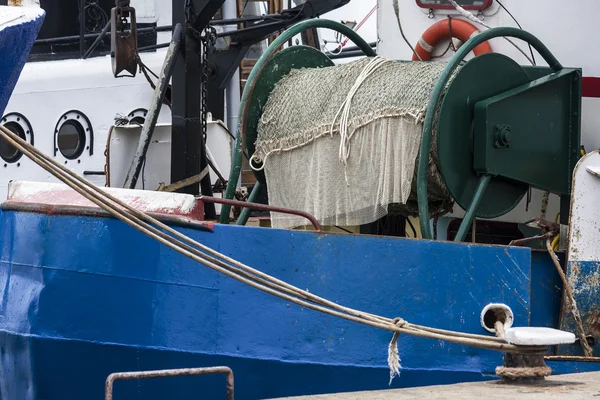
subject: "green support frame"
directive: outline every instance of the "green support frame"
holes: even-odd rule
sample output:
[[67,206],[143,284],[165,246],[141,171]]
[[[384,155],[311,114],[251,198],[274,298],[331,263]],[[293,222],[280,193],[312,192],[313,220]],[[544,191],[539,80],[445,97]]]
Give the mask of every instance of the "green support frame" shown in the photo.
[[[546,46],[538,39],[528,32],[515,28],[494,28],[485,31],[469,39],[454,55],[442,73],[432,93],[428,104],[421,144],[420,155],[429,154],[431,147],[432,136],[435,113],[442,98],[444,90],[454,72],[462,61],[475,47],[484,42],[499,37],[511,37],[523,40],[532,46],[544,59],[553,71],[561,71],[563,67]],[[429,157],[421,156],[418,164],[417,187],[421,233],[424,239],[432,239],[429,213],[427,183],[427,172]],[[485,191],[490,181],[490,175],[482,175],[471,203],[467,210],[454,241],[463,241],[472,222]]]

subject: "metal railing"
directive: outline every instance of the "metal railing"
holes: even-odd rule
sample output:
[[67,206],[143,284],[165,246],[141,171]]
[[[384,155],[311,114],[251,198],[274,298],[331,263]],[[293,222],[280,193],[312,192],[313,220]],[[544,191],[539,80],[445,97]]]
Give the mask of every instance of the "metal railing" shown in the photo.
[[221,367],[194,368],[157,370],[148,371],[126,372],[114,373],[109,375],[106,380],[105,387],[105,400],[113,400],[113,390],[114,382],[118,380],[133,380],[181,376],[192,376],[209,375],[222,374],[226,375],[226,396],[227,400],[234,400],[234,378],[232,370],[227,367],[220,366]]

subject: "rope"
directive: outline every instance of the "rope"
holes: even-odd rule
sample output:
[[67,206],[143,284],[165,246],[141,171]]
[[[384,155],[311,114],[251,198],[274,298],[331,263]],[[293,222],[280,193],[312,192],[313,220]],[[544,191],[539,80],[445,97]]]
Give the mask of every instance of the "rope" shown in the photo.
[[[461,7],[455,0],[448,0],[461,15],[471,21],[487,28],[487,29],[491,29],[491,26],[490,26],[476,17],[470,12]],[[529,57],[529,55],[510,39],[506,37],[503,38],[506,40],[512,45],[520,52],[521,52],[526,59],[533,65],[536,65],[534,61]]]
[[550,367],[546,366],[534,367],[508,367],[498,366],[495,371],[497,376],[509,380],[514,380],[526,378],[542,378],[551,375],[552,371]]
[[587,340],[580,313],[577,306],[572,289],[562,268],[559,260],[553,249],[551,241],[549,237],[546,241],[546,247],[553,261],[557,271],[562,281],[565,295],[571,308],[580,342],[584,352],[585,356],[589,357],[593,356],[593,351]]
[[485,349],[523,354],[538,353],[544,349],[539,346],[515,346],[495,337],[438,329],[412,324],[405,321],[401,324],[394,320],[343,306],[310,293],[243,264],[195,241],[145,213],[141,212],[102,190],[63,166],[6,128],[0,125],[0,136],[40,166],[81,195],[121,221],[162,244],[199,263],[240,282],[272,295],[310,309],[347,320],[390,331],[396,334],[402,333],[420,337],[447,341],[453,343]]
[[[339,128],[341,139],[340,138],[339,159],[347,168],[347,163],[350,153],[350,142],[353,132],[348,135],[348,127],[352,102],[353,98],[365,81],[379,68],[390,61],[386,59],[376,56],[366,65],[351,88],[346,98],[340,107],[331,124],[329,133],[333,138],[334,128],[339,117],[340,119]],[[346,185],[348,185],[347,169],[346,167],[345,172]]]
[[[400,359],[397,345],[397,341],[399,337],[399,333],[395,332],[392,337],[392,338],[388,347],[388,366],[390,370],[390,375],[389,386],[395,377],[400,375]],[[395,318],[393,322],[395,326],[400,328],[405,327],[408,325],[402,318]]]
[[504,322],[499,320],[497,321],[496,321],[494,325],[496,333],[496,336],[499,338],[504,339],[505,335],[505,333]]

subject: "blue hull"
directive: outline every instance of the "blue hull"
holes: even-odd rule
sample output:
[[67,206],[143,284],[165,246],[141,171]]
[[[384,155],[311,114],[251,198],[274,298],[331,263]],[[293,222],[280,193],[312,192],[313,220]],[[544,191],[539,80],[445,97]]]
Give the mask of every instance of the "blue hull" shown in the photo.
[[[36,38],[42,25],[45,14],[43,10],[39,9],[21,8],[19,14],[26,15],[12,22],[15,7],[0,7],[0,22],[8,21],[8,25],[0,26],[0,116],[4,112]],[[4,19],[3,14],[8,12],[12,13]]]
[[[387,349],[390,333],[319,314],[263,293],[210,270],[178,254],[116,220],[90,216],[58,215],[6,210],[0,214],[0,295],[3,302],[0,317],[1,399],[103,399],[104,381],[111,372],[224,365],[234,369],[237,399],[245,399],[388,388]],[[491,301],[509,304],[515,315],[515,326],[532,325],[558,327],[560,284],[548,256],[526,249],[378,237],[325,234],[247,227],[215,225],[214,230],[178,227],[181,232],[223,253],[288,282],[345,305],[386,316],[400,316],[413,323],[480,334],[484,332],[479,320],[482,308]],[[491,379],[496,366],[503,364],[501,353],[401,335],[398,346],[403,370],[391,388]],[[224,398],[224,377],[199,377],[116,383],[115,398],[140,399],[181,398]],[[600,370],[600,363],[552,363],[555,373]]]

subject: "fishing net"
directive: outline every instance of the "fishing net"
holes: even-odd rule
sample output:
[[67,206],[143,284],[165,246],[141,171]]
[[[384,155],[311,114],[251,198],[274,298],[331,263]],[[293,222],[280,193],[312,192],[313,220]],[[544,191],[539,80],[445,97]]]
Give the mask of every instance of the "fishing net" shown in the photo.
[[[265,173],[270,204],[308,212],[324,225],[354,226],[373,222],[388,214],[417,215],[416,174],[423,123],[430,95],[446,63],[439,62],[408,62],[384,60],[375,69],[372,59],[366,58],[354,62],[326,68],[294,70],[278,82],[265,105],[258,127],[255,153],[251,159],[253,166],[262,165]],[[428,187],[431,215],[438,215],[450,211],[453,202],[437,169],[435,143],[434,139],[429,160]],[[290,228],[306,224],[304,218],[272,212],[272,225],[278,228]]]

